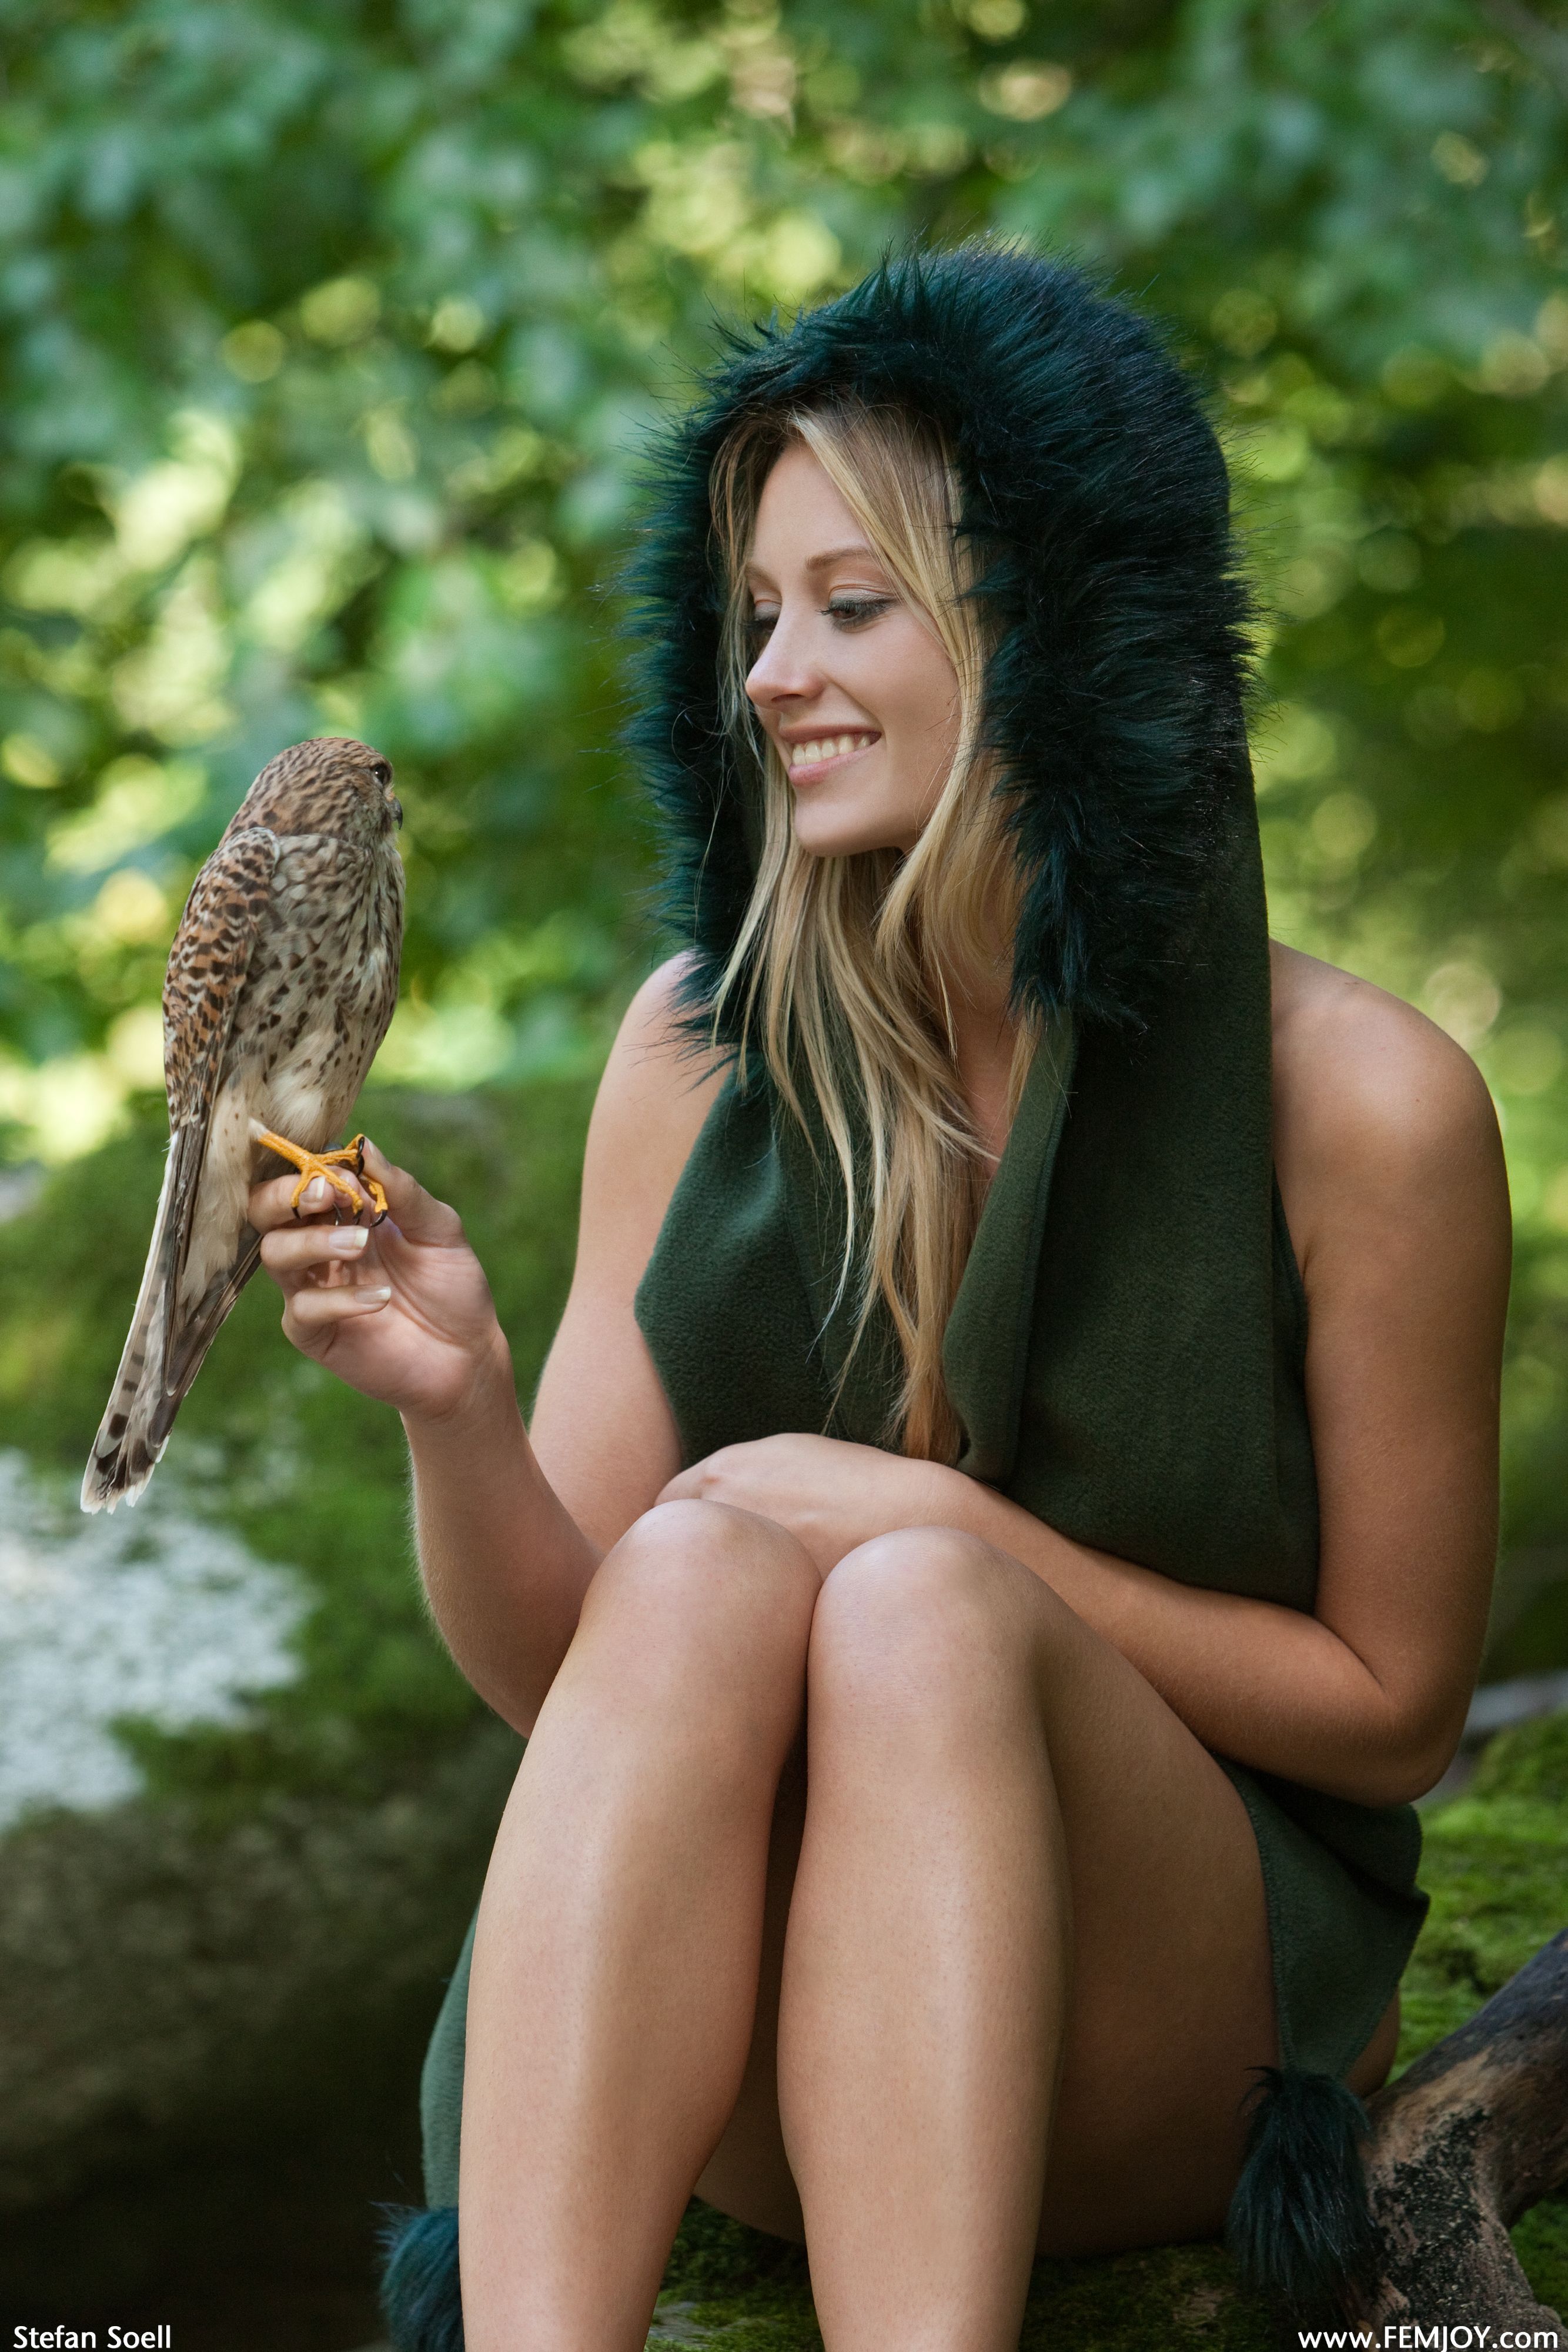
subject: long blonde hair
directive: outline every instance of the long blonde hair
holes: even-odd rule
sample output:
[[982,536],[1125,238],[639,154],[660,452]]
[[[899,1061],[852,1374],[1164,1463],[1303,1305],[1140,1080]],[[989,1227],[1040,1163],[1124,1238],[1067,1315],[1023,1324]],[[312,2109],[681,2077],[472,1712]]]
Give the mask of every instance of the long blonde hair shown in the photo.
[[[745,418],[721,448],[712,471],[712,514],[729,590],[723,677],[726,717],[743,769],[760,778],[763,836],[753,893],[714,1003],[715,1029],[727,1007],[741,1013],[742,1055],[758,1049],[785,1103],[811,1136],[801,1081],[813,1097],[843,1186],[847,1218],[838,1300],[854,1296],[853,1355],[879,1297],[885,1302],[903,1358],[904,1378],[887,1433],[907,1454],[952,1461],[962,1435],[942,1374],[942,1340],[978,1222],[990,1168],[958,1080],[949,983],[995,969],[999,947],[1010,948],[1019,894],[1005,808],[980,732],[985,648],[968,558],[957,537],[958,488],[951,459],[933,426],[903,410],[843,402]],[[811,450],[861,526],[883,568],[951,659],[958,685],[957,748],[915,847],[817,857],[796,840],[789,773],[743,690],[751,657],[746,572],[763,482],[782,449],[797,441]],[[1035,1040],[1026,1020],[1015,1042],[1009,1107],[1016,1108]],[[862,1129],[864,1166],[856,1167],[855,1127]]]

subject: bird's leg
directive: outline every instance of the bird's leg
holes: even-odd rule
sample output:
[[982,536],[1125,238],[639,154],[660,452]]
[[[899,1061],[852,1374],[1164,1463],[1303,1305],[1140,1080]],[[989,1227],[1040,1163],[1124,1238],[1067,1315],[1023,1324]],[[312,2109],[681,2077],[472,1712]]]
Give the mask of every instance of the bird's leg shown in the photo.
[[360,1193],[339,1171],[350,1165],[370,1195],[376,1213],[373,1222],[379,1223],[388,1213],[388,1200],[383,1189],[373,1176],[365,1175],[363,1159],[366,1138],[361,1133],[343,1148],[329,1151],[312,1153],[252,1120],[249,1125],[253,1141],[277,1153],[298,1170],[299,1177],[289,1203],[298,1217],[299,1202],[308,1184],[319,1176],[340,1197],[348,1202],[356,1220],[362,1203]]

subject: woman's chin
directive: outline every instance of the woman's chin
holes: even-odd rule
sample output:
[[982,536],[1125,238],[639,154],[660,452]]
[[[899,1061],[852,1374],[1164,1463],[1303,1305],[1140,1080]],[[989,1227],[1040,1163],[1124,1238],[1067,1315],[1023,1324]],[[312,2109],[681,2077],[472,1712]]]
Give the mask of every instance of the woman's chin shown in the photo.
[[894,817],[815,806],[803,796],[797,799],[793,828],[798,845],[806,855],[815,857],[845,857],[880,850],[894,850],[906,855],[919,831]]

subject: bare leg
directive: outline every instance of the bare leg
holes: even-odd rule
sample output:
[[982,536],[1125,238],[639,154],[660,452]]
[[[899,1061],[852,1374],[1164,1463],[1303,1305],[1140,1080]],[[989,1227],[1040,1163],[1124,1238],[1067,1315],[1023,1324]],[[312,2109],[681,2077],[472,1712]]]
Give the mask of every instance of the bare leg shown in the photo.
[[779,1773],[800,1724],[816,1571],[801,1547],[772,1524],[715,1505],[682,1502],[648,1513],[606,1559],[589,1591],[579,1631],[541,1711],[499,1833],[482,1904],[470,1989],[461,2183],[463,2287],[467,2352],[631,2352],[642,2347],[670,2244],[693,2184],[735,2108],[753,2035],[770,1826]]
[[950,1539],[939,1533],[925,1543],[910,1535],[866,1547],[827,1579],[817,1612],[809,1675],[809,1806],[786,1946],[779,2055],[782,2129],[801,2199],[821,2327],[831,2352],[988,2352],[1016,2346],[1040,2210],[1050,2117],[1070,1986],[1071,1908],[1063,1832],[1041,1724],[1033,1595],[979,1567],[957,1570]]
[[1019,1564],[960,1534],[916,1529],[861,1548],[828,1577],[815,1613],[808,1680],[809,1794],[783,1962],[778,2074],[781,2133],[804,2212],[818,2310],[829,2352],[1013,2352],[1034,2252],[1128,2245],[1207,2232],[1220,2223],[1242,2150],[1240,2104],[1252,2067],[1276,2055],[1261,1874],[1246,1813],[1224,1775],[1139,1675]]

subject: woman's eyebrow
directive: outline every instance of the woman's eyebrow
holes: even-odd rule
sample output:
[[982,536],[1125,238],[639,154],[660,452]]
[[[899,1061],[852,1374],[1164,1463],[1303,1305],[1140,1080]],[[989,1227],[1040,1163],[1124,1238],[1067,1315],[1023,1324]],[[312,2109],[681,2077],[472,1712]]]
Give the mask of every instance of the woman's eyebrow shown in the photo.
[[804,567],[808,572],[819,572],[848,558],[868,558],[874,563],[879,562],[873,550],[863,542],[853,542],[808,558]]
[[[881,571],[883,567],[873,550],[864,542],[852,542],[807,558],[802,568],[809,573],[815,574],[848,559],[863,559]],[[772,584],[771,576],[753,560],[747,562],[746,572],[747,580],[755,585]]]

